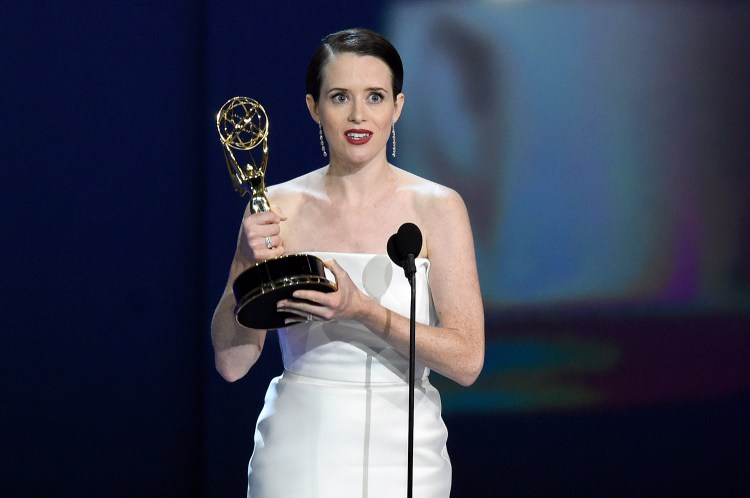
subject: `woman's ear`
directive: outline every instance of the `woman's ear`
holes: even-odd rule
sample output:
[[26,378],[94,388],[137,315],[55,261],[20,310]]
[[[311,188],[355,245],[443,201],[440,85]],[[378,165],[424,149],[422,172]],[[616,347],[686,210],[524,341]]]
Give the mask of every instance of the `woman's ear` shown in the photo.
[[320,123],[320,117],[318,111],[318,106],[311,94],[306,94],[306,103],[310,114],[312,118],[316,123]]
[[393,123],[397,122],[399,118],[402,111],[405,100],[405,96],[403,93],[399,93],[396,97],[394,105]]

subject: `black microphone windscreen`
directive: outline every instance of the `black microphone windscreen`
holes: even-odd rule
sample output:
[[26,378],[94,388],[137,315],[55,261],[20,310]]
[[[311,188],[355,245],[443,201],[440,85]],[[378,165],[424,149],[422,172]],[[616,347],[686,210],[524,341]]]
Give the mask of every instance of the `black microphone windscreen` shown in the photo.
[[420,229],[414,223],[404,223],[398,230],[395,244],[403,260],[408,254],[410,254],[417,258],[421,250],[423,241]]
[[390,258],[396,265],[401,266],[403,258],[399,254],[397,246],[396,241],[398,234],[394,233],[388,240],[387,245],[387,252]]

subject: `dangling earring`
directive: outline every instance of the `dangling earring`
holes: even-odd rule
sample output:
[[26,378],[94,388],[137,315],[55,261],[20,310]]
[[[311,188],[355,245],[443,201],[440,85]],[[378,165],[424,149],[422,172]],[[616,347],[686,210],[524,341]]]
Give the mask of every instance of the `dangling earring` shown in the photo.
[[396,145],[395,126],[395,122],[392,122],[392,157],[395,158],[396,156]]
[[321,148],[323,156],[327,158],[328,156],[325,146],[323,133],[322,128],[320,121],[318,121],[319,129],[319,136]]

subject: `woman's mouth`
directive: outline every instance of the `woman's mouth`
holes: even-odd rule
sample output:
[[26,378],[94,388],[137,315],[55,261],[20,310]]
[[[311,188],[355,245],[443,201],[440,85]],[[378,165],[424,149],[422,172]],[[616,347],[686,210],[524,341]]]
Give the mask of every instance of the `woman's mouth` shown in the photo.
[[364,144],[368,142],[372,136],[372,132],[368,130],[358,130],[347,130],[345,133],[346,140],[351,143],[356,145],[360,145]]

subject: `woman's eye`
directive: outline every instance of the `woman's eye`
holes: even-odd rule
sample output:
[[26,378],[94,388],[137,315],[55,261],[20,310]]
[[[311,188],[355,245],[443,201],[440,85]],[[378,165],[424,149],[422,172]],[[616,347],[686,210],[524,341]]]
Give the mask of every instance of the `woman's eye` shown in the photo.
[[334,95],[333,100],[336,103],[343,103],[347,101],[348,99],[347,95],[342,93],[341,93]]
[[372,93],[369,98],[369,101],[373,103],[378,103],[382,101],[383,99],[383,95],[379,93]]

